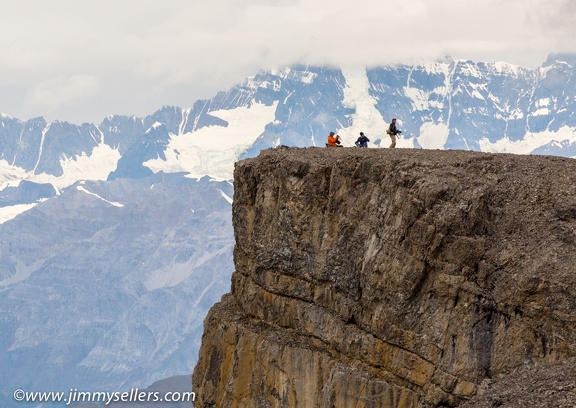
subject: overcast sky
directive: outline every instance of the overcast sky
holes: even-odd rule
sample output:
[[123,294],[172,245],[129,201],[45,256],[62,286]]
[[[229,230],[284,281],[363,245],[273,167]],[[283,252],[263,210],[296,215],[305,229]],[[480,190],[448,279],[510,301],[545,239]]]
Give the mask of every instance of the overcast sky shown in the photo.
[[262,69],[298,63],[350,66],[369,66],[388,63],[440,58],[444,56],[475,61],[503,61],[529,68],[538,68],[552,52],[576,52],[576,0],[224,0],[0,0],[0,111],[22,120],[43,116],[47,121],[58,120],[80,124],[84,122],[99,123],[110,114],[145,116],[167,104],[189,108],[196,100],[210,98],[221,90],[226,90]]

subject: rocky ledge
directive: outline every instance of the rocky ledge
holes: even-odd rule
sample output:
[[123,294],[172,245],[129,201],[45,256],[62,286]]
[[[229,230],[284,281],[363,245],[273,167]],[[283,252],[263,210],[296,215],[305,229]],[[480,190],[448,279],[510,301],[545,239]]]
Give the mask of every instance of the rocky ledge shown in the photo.
[[555,365],[576,355],[576,161],[567,158],[427,150],[332,148],[280,148],[262,151],[259,157],[236,163],[233,214],[236,243],[232,291],[210,310],[205,322],[203,341],[193,379],[197,407],[453,407],[487,397],[484,388],[515,371]]

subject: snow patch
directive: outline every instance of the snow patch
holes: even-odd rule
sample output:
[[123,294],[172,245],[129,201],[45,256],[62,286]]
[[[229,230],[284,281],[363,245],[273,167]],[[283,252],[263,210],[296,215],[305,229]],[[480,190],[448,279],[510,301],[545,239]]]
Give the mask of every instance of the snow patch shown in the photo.
[[29,172],[19,167],[8,164],[6,160],[0,160],[0,191],[8,186],[17,186],[16,180],[26,180],[38,183],[50,183],[57,189],[61,189],[69,186],[80,180],[106,180],[109,174],[116,169],[117,163],[120,158],[120,153],[116,150],[104,144],[100,144],[94,148],[90,157],[83,152],[80,156],[76,156],[72,158],[65,157],[59,160],[64,173],[59,177],[43,173],[35,175],[33,171]]
[[[14,218],[20,214],[36,206],[39,202],[27,204],[19,204],[11,206],[0,207],[0,224],[1,224]],[[41,200],[43,201],[47,199]]]
[[294,71],[288,67],[282,67],[280,68],[274,68],[269,71],[271,75],[276,76],[281,79],[286,79],[290,77],[295,78],[293,79],[298,79],[301,83],[308,84],[312,83],[318,75],[316,73],[309,71]]
[[227,194],[222,191],[223,190],[218,189],[218,190],[224,199],[230,203],[231,204],[233,203],[233,199],[227,195]]
[[28,173],[23,169],[19,167],[11,165],[5,159],[0,159],[0,191],[4,190],[7,187],[17,187],[21,180],[28,178]]
[[[90,157],[83,152],[81,155],[73,158],[62,158],[60,161],[63,171],[62,176],[55,176],[44,173],[36,174],[32,171],[29,172],[19,167],[11,165],[5,160],[0,160],[0,192],[8,186],[17,187],[21,180],[25,180],[43,184],[52,184],[59,195],[59,190],[69,186],[80,180],[88,180],[101,181],[106,180],[109,174],[116,169],[117,163],[120,158],[120,153],[116,150],[104,144],[100,144],[94,148]],[[32,208],[39,203],[29,203],[0,208],[0,223],[7,221]]]
[[524,113],[518,108],[516,108],[516,109],[510,112],[509,119],[512,120],[522,119],[524,117]]
[[509,72],[515,74],[513,75],[518,75],[519,69],[520,71],[520,66],[512,64],[505,62],[500,61],[498,62],[493,63],[494,69],[495,67],[496,72],[503,73],[507,73]]
[[163,126],[163,124],[157,121],[144,133],[149,134],[153,128],[155,130]]
[[[84,152],[79,156],[72,158],[66,158],[59,160],[63,169],[63,175],[58,177],[43,175],[47,177],[46,181],[60,188],[66,187],[73,184],[78,180],[87,180],[102,181],[107,179],[109,174],[114,171],[121,156],[118,150],[116,150],[105,144],[100,144],[93,149],[91,156],[86,155]],[[38,176],[40,182],[42,178]]]
[[356,111],[351,115],[352,125],[349,127],[335,130],[342,136],[344,146],[353,146],[361,131],[365,133],[371,141],[369,145],[382,135],[389,126],[376,108],[377,101],[371,96],[369,91],[370,85],[365,69],[358,70],[350,69],[343,69],[342,72],[346,80],[346,84],[343,90],[344,96],[343,105]]
[[85,193],[93,196],[107,203],[117,207],[123,207],[124,205],[120,203],[116,202],[112,202],[105,199],[97,194],[94,193],[81,186],[77,186],[76,189]]
[[443,104],[440,100],[434,101],[430,101],[430,94],[436,94],[443,95],[446,93],[446,89],[443,87],[436,88],[430,92],[427,92],[421,89],[410,87],[405,87],[403,88],[405,96],[412,100],[412,106],[414,110],[421,111],[432,108],[437,109],[443,109]]
[[234,164],[238,158],[265,130],[265,126],[274,121],[278,101],[269,106],[253,101],[250,107],[240,107],[230,110],[211,111],[210,115],[215,116],[229,123],[228,127],[220,126],[211,126],[202,128],[195,131],[179,135],[172,135],[165,151],[166,161],[160,158],[147,161],[143,164],[156,173],[162,171],[169,173],[180,172],[189,173],[189,177],[200,178],[207,175],[218,180],[227,180],[233,177]]
[[446,63],[425,61],[417,65],[418,67],[422,67],[424,71],[428,74],[443,74],[444,76],[448,76],[450,72],[450,64]]
[[497,153],[531,154],[536,149],[549,143],[561,141],[568,141],[572,143],[576,143],[576,129],[570,127],[564,126],[556,132],[550,131],[545,131],[537,133],[527,133],[523,140],[511,141],[507,136],[495,142],[490,142],[486,137],[479,141],[479,145],[482,152]]
[[545,116],[550,114],[550,110],[546,108],[540,108],[532,113],[531,116]]
[[474,89],[471,94],[472,97],[478,99],[485,100],[485,99],[481,93],[478,90]]
[[46,134],[49,130],[52,124],[48,124],[42,131],[41,135],[41,139],[39,148],[39,152],[37,161],[34,167],[33,171],[34,173],[36,169],[39,164],[40,161],[42,156],[45,139]]
[[420,146],[425,149],[443,149],[444,145],[448,139],[449,129],[447,124],[443,123],[433,123],[430,122],[422,124],[420,131],[420,136],[417,137],[417,140]]

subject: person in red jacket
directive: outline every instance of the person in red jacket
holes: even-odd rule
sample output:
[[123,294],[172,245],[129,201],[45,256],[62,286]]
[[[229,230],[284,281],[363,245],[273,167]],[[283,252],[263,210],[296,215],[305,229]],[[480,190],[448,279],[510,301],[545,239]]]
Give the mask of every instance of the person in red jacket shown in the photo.
[[326,147],[342,147],[339,135],[335,135],[335,133],[334,132],[330,132],[327,143],[326,142]]

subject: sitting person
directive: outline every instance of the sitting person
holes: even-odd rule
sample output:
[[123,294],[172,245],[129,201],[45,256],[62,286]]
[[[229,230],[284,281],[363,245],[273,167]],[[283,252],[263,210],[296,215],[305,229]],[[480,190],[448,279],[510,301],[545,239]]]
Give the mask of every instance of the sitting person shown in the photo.
[[370,141],[366,135],[362,132],[360,132],[360,135],[355,144],[358,147],[363,147],[367,148],[368,146],[368,142],[370,142]]
[[326,142],[326,147],[342,147],[341,145],[340,136],[335,134],[334,132],[330,132],[327,143]]

